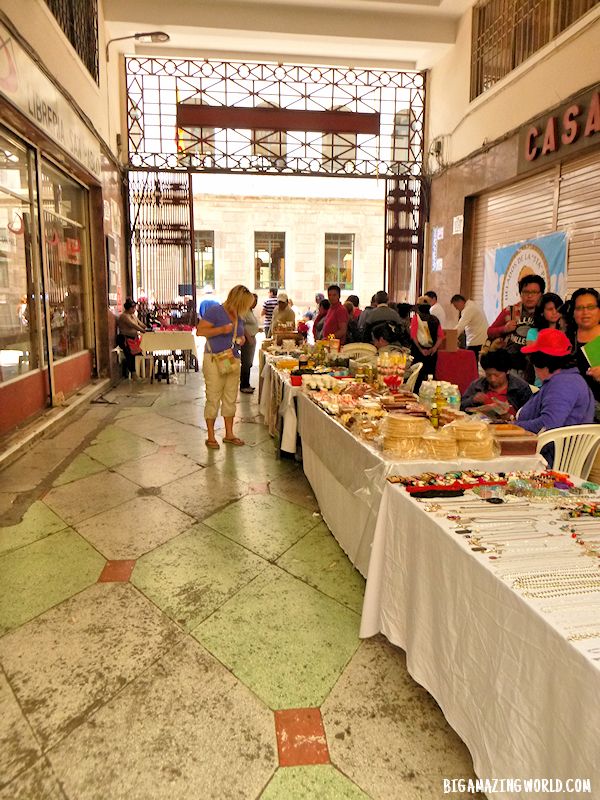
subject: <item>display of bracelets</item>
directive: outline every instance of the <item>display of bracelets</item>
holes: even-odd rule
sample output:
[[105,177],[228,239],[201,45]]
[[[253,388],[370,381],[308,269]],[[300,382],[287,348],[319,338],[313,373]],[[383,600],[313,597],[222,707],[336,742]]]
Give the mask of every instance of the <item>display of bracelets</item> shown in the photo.
[[474,470],[458,470],[445,473],[439,473],[427,472],[416,475],[408,476],[391,475],[387,479],[390,483],[403,485],[410,493],[422,491],[429,489],[468,489],[478,485],[491,484],[506,484],[506,477],[501,473],[496,473]]
[[[409,493],[414,494],[431,489],[472,489],[475,493],[488,499],[490,494],[484,487],[504,487],[506,493],[536,501],[541,501],[561,499],[569,495],[579,496],[598,489],[598,485],[587,482],[580,487],[575,486],[567,475],[550,470],[497,473],[475,470],[457,470],[444,473],[427,472],[410,476],[392,475],[387,478],[389,482],[403,485]],[[498,502],[502,501],[500,496]]]
[[569,509],[568,514],[569,518],[592,517],[600,517],[600,502],[579,502],[574,507]]

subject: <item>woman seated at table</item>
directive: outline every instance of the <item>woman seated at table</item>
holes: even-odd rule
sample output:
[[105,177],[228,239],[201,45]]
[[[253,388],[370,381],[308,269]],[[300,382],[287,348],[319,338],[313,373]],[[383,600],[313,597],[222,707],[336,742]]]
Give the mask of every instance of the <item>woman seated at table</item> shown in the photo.
[[596,406],[595,421],[600,423],[600,365],[591,367],[583,349],[585,345],[589,344],[600,349],[600,293],[594,288],[580,288],[573,293],[568,314],[569,334],[574,347],[577,367],[587,383],[594,396]]
[[406,352],[410,347],[410,339],[405,338],[403,342],[402,337],[405,330],[401,328],[393,323],[384,322],[376,325],[372,331],[372,342],[379,352]]
[[241,369],[241,347],[244,343],[244,317],[254,303],[254,296],[245,286],[237,285],[229,293],[224,303],[209,308],[197,326],[197,335],[206,337],[207,341],[203,360],[203,373],[205,381],[206,400],[204,413],[207,426],[208,436],[206,446],[213,449],[220,448],[215,436],[215,421],[220,407],[225,423],[225,434],[223,442],[239,446],[244,445],[244,441],[234,435],[233,428]]
[[[567,336],[559,330],[549,328],[540,331],[537,340],[530,345],[523,347],[522,352],[530,356],[536,375],[543,382],[540,391],[532,396],[520,410],[517,417],[518,425],[534,433],[567,426],[591,423],[594,418],[594,398],[589,388],[574,363],[571,345]],[[545,447],[542,453],[550,463],[553,454],[547,455]]]
[[119,316],[117,320],[118,329],[120,336],[119,343],[124,351],[126,371],[132,375],[135,375],[135,356],[141,353],[139,342],[139,335],[146,331],[146,327],[138,318],[135,313],[137,304],[131,298],[127,298],[123,306],[124,310]]
[[[495,404],[500,404],[497,416],[508,417],[514,417],[516,413],[532,396],[531,388],[525,380],[510,372],[512,361],[510,354],[506,350],[501,349],[494,351],[489,351],[481,357],[481,366],[486,376],[474,381],[468,386],[462,398],[461,409],[465,410],[479,406],[489,406]],[[504,413],[499,412],[506,406]]]

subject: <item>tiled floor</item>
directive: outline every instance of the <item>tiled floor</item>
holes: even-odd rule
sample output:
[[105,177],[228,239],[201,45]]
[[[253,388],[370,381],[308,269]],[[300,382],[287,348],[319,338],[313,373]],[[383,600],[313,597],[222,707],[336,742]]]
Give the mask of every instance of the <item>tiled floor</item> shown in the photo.
[[312,491],[297,463],[278,459],[258,414],[257,397],[240,394],[237,431],[248,442],[245,448],[206,449],[201,376],[191,375],[186,385],[122,384],[107,396],[114,405],[90,406],[63,430],[42,441],[0,476],[0,800],[219,800],[223,798],[282,800],[434,799],[443,796],[441,778],[472,777],[471,759],[431,698],[408,677],[403,653],[382,639],[360,641],[358,631],[364,584],[321,520]]

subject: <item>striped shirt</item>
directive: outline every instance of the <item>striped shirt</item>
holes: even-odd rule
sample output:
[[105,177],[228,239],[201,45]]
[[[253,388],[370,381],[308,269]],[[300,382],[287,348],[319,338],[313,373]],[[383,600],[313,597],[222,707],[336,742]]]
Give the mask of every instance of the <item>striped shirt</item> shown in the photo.
[[278,302],[277,298],[269,297],[264,301],[262,309],[263,313],[265,317],[265,327],[270,328],[271,323],[274,310],[277,306]]

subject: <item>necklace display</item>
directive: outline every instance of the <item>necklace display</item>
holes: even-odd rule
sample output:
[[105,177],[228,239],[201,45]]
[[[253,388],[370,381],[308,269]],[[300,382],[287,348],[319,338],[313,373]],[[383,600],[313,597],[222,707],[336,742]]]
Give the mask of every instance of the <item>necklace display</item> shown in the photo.
[[[492,571],[513,590],[538,607],[569,641],[581,647],[595,660],[600,661],[600,649],[587,646],[600,638],[600,506],[596,484],[574,485],[566,476],[550,471],[538,473],[502,473],[454,472],[442,476],[426,473],[416,476],[398,478],[393,481],[402,484],[425,512],[433,515],[479,558],[484,559]],[[432,500],[419,497],[419,488],[459,487],[465,488],[462,497],[444,497],[442,492]]]

